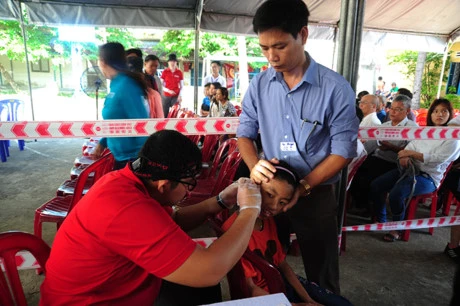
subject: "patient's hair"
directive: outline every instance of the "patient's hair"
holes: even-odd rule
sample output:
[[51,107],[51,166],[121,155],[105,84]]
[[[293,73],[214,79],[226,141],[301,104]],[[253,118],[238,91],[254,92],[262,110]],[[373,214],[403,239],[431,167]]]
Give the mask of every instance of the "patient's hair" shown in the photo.
[[280,159],[279,164],[274,164],[272,163],[275,168],[276,168],[276,172],[274,174],[274,179],[284,181],[286,182],[295,188],[297,188],[298,184],[298,176],[295,171],[287,162],[281,160]]

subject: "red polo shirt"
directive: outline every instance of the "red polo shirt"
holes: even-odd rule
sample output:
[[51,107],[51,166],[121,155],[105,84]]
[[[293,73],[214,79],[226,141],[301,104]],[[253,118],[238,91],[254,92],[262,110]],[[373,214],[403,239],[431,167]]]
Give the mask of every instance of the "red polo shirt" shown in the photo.
[[181,70],[177,69],[173,72],[168,68],[166,68],[162,73],[161,77],[164,81],[164,87],[174,91],[177,94],[171,94],[166,91],[163,91],[164,95],[169,97],[174,96],[178,96],[180,92],[180,81],[183,80],[183,74]]
[[170,217],[171,209],[163,207],[156,201],[150,197],[144,185],[128,167],[109,173],[98,181],[74,208],[60,228],[53,243],[51,254],[46,266],[46,276],[41,288],[41,296],[40,305],[87,305],[91,304],[104,305],[152,305],[158,294],[162,278],[170,274],[183,264],[195,249],[196,244]]

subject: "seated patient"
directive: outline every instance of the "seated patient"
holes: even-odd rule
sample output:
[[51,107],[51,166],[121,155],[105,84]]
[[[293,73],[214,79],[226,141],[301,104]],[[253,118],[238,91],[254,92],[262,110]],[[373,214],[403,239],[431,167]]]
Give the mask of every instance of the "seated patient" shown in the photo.
[[[285,161],[279,161],[279,164],[275,165],[276,171],[274,178],[267,183],[262,182],[261,186],[262,202],[262,207],[261,212],[255,223],[254,229],[251,236],[248,248],[268,261],[273,265],[278,268],[285,282],[286,292],[287,297],[291,303],[300,303],[297,305],[352,305],[348,300],[316,285],[300,276],[296,275],[285,259],[286,255],[283,250],[277,235],[277,228],[273,217],[281,212],[284,206],[290,202],[298,183],[298,178],[294,171]],[[253,297],[254,296],[269,295],[267,282],[271,281],[264,278],[261,272],[255,269],[247,260],[241,258],[248,286]],[[237,211],[223,224],[223,229],[227,230],[237,217],[238,213]]]

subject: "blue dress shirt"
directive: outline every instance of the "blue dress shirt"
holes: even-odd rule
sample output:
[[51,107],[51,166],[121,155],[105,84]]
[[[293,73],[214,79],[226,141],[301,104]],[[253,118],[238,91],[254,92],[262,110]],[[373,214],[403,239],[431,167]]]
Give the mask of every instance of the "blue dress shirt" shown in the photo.
[[[260,128],[262,144],[265,156],[268,160],[275,157],[290,164],[302,178],[308,174],[327,157],[331,154],[339,155],[345,158],[354,158],[357,154],[357,139],[359,124],[355,108],[355,94],[347,81],[337,73],[317,63],[310,56],[310,64],[301,81],[290,90],[284,80],[282,74],[271,68],[259,74],[252,80],[243,100],[243,110],[240,116],[240,124],[237,131],[237,137],[243,137],[255,139]],[[324,184],[329,184],[337,181],[340,177],[336,175]]]

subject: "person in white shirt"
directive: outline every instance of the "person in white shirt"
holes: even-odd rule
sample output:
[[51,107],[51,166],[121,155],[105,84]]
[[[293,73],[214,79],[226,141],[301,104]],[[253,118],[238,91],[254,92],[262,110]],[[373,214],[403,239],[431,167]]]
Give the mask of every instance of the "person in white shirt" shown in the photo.
[[[395,169],[375,179],[371,184],[371,194],[378,222],[386,222],[386,195],[388,192],[388,198],[392,214],[392,220],[397,221],[404,220],[407,199],[413,196],[430,193],[434,191],[438,188],[448,166],[460,156],[460,142],[457,140],[412,140],[405,148],[398,153],[399,165],[404,172],[402,174],[399,169]],[[427,118],[427,126],[446,126],[453,116],[453,110],[452,105],[447,99],[436,99],[429,108]],[[391,242],[401,239],[401,232],[397,231],[391,231],[383,236],[384,241]]]
[[202,84],[213,83],[217,82],[221,84],[221,87],[226,87],[226,80],[221,74],[220,76],[221,63],[218,61],[212,61],[211,64],[211,69],[212,73],[204,78]]
[[373,95],[364,95],[359,102],[359,107],[363,113],[363,118],[359,126],[361,127],[365,127],[376,126],[381,125],[381,121],[378,119],[376,111],[379,105],[379,100],[377,96]]
[[[377,111],[380,102],[377,96],[373,95],[364,95],[359,102],[359,107],[363,114],[363,118],[359,126],[362,127],[369,127],[381,125],[381,122],[377,115]],[[376,147],[371,145],[367,141],[361,140],[368,154],[370,154],[374,151]]]
[[[355,213],[360,214],[369,215],[370,209],[369,200],[369,195],[370,183],[376,178],[394,169],[397,169],[398,156],[398,152],[404,149],[409,142],[405,140],[378,141],[369,139],[366,143],[368,147],[371,147],[374,152],[368,152],[369,156],[360,167],[353,180],[350,190],[354,202]],[[404,95],[399,95],[394,98],[388,111],[390,120],[380,125],[389,127],[402,126],[414,127],[418,125],[414,121],[407,119],[407,113],[410,112],[411,103],[411,99]]]

